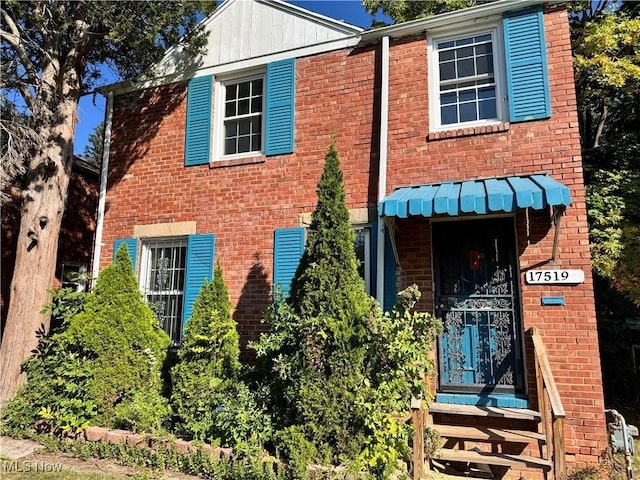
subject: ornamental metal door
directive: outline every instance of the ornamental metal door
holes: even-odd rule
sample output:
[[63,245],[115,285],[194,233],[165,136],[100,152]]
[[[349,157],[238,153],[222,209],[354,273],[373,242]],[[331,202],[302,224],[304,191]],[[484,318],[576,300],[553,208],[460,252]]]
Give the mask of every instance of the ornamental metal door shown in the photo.
[[439,391],[454,393],[515,393],[522,390],[521,329],[514,227],[513,218],[442,222],[432,222],[436,289],[435,303],[438,317],[442,319],[444,330],[439,340]]

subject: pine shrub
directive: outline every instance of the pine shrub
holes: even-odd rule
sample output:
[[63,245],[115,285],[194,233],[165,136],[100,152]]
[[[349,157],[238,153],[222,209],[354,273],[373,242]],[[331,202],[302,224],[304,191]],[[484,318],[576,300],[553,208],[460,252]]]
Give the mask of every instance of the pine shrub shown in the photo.
[[296,478],[308,477],[306,466],[312,463],[327,463],[348,465],[350,469],[365,470],[377,477],[388,477],[401,459],[409,459],[411,427],[398,422],[397,417],[409,409],[411,395],[425,395],[424,378],[432,369],[429,353],[440,326],[432,315],[412,311],[420,295],[415,285],[399,294],[400,302],[391,312],[383,313],[375,301],[366,294],[364,283],[359,275],[354,247],[355,236],[346,205],[343,179],[336,147],[332,144],[326,157],[324,170],[317,189],[318,201],[309,230],[306,248],[292,284],[290,297],[285,301],[276,295],[265,316],[270,329],[254,346],[258,356],[269,363],[274,420],[279,431],[274,436],[275,446],[282,458],[289,463]]
[[37,423],[55,431],[80,430],[90,424],[144,431],[158,430],[169,413],[167,401],[160,394],[162,386],[160,372],[170,340],[160,328],[154,314],[144,301],[137,285],[129,255],[124,244],[116,253],[116,262],[100,272],[94,291],[87,295],[82,309],[69,319],[62,331],[42,339],[38,351],[23,364],[28,380],[8,410],[18,406],[31,405],[23,421],[25,427],[32,427]]
[[231,305],[220,265],[215,268],[213,282],[205,282],[194,304],[192,317],[188,319],[182,344],[177,353],[178,359],[172,370],[173,387],[172,402],[178,432],[200,440],[236,447],[245,443],[260,444],[269,436],[270,424],[268,417],[257,403],[252,393],[241,380],[241,365],[239,361],[239,339],[235,322],[231,316]]

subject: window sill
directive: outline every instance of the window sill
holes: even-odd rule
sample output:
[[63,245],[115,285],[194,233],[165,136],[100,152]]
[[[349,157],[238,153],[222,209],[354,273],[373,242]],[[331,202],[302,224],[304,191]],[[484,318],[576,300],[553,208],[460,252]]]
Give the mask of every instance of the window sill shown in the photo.
[[426,140],[431,141],[454,138],[470,136],[504,132],[509,131],[509,122],[501,123],[483,126],[469,127],[443,131],[432,132],[428,134]]
[[211,169],[244,165],[253,164],[263,163],[266,161],[266,157],[263,155],[259,155],[255,156],[229,159],[221,160],[214,160],[210,162],[209,166]]

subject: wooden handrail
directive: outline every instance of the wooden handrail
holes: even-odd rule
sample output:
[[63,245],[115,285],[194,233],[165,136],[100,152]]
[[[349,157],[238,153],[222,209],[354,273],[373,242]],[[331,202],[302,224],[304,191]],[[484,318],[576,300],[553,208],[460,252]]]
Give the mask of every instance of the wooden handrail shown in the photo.
[[[537,328],[534,327],[530,330],[534,347],[535,370],[539,403],[542,419],[542,427],[547,439],[547,445],[551,446],[554,469],[554,477],[558,480],[566,479],[565,447],[564,440],[564,419],[566,415],[550,366],[545,346]],[[551,423],[551,432],[547,426]]]

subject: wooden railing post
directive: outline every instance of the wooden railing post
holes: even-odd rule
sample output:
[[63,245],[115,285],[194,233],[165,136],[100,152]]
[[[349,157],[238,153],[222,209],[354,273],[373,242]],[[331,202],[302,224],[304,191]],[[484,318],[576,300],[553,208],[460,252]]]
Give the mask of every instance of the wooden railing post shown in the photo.
[[540,410],[543,430],[547,439],[547,456],[550,448],[553,461],[553,475],[556,480],[564,480],[566,476],[566,466],[564,436],[564,423],[565,413],[546,353],[546,349],[537,328],[533,327],[531,333],[534,349],[535,370],[538,395],[538,406]]
[[413,436],[413,479],[418,480],[422,478],[424,474],[424,440],[425,424],[424,411],[422,408],[422,399],[418,399],[414,397],[411,402],[412,414],[412,422],[414,427]]

